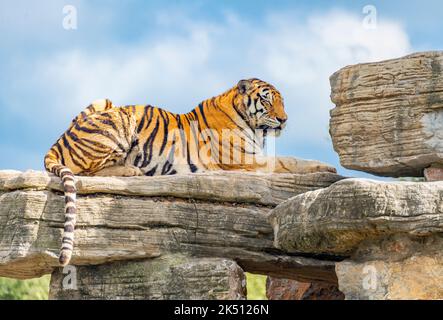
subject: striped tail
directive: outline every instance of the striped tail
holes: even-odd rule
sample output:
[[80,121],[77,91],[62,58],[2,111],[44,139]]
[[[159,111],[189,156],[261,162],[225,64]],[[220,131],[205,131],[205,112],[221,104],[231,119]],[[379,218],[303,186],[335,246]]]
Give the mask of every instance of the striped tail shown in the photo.
[[61,266],[65,266],[69,264],[72,255],[74,242],[74,232],[76,221],[76,194],[75,179],[74,175],[70,169],[60,163],[58,152],[52,148],[45,157],[45,166],[46,170],[56,175],[62,179],[65,199],[65,212],[64,214],[65,218],[62,242],[59,258],[59,262]]

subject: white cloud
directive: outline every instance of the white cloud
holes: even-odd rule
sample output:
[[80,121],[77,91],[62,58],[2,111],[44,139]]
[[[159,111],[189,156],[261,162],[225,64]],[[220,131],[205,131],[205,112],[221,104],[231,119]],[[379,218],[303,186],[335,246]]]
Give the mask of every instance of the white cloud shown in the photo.
[[331,147],[326,142],[329,114],[332,104],[329,99],[329,77],[333,72],[346,65],[401,56],[411,51],[407,34],[402,26],[392,21],[379,22],[376,30],[365,30],[362,25],[363,17],[345,12],[331,12],[326,14],[313,16],[304,21],[296,21],[288,14],[270,14],[262,23],[242,21],[234,15],[227,15],[225,20],[219,23],[207,22],[195,22],[191,19],[174,15],[174,19],[168,22],[165,14],[158,17],[159,24],[168,25],[169,33],[161,38],[150,38],[131,44],[117,44],[109,50],[83,50],[62,52],[41,61],[35,70],[38,75],[34,80],[44,84],[51,83],[51,87],[34,84],[54,99],[45,108],[59,117],[65,115],[67,109],[70,115],[76,114],[90,102],[98,98],[108,97],[117,104],[149,103],[158,105],[176,112],[188,111],[203,99],[220,93],[232,86],[242,77],[256,76],[275,84],[283,94],[290,120],[287,132],[281,137],[281,144],[287,149],[284,153],[296,153],[297,146],[308,144]]
[[269,79],[278,83],[285,92],[287,108],[294,121],[289,123],[289,136],[299,137],[300,141],[320,143],[328,134],[329,109],[334,106],[329,99],[330,90],[329,83],[329,77],[332,73],[349,64],[374,61],[402,56],[410,52],[411,48],[406,32],[399,24],[389,21],[379,23],[376,29],[363,29],[361,17],[344,12],[335,11],[324,15],[310,17],[305,23],[299,23],[292,21],[288,15],[275,15],[270,18],[266,30],[260,37],[266,45],[266,49],[263,59]]
[[218,82],[213,73],[207,71],[208,60],[214,47],[210,41],[208,32],[194,30],[182,37],[172,36],[156,42],[147,41],[141,45],[131,46],[121,46],[120,48],[99,52],[71,51],[59,53],[40,64],[37,69],[40,81],[45,84],[52,83],[51,88],[46,88],[55,99],[52,103],[55,112],[64,111],[60,109],[61,104],[70,110],[74,109],[79,112],[93,100],[105,97],[110,98],[116,104],[158,104],[168,108],[174,107],[178,111],[185,111],[198,102],[191,98],[203,92],[199,89],[198,84],[215,92],[225,85]]

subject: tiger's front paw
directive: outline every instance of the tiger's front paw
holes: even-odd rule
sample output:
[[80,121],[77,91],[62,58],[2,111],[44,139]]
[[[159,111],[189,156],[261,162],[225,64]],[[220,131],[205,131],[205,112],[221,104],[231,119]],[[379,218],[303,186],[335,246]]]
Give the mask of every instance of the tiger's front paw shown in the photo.
[[140,176],[144,175],[143,171],[140,168],[133,166],[111,166],[113,167],[108,167],[101,170],[92,174],[95,176],[107,176],[126,177]]
[[124,173],[124,176],[128,177],[135,176],[142,176],[144,175],[143,171],[139,168],[134,166],[128,166],[130,167],[126,167],[126,169]]

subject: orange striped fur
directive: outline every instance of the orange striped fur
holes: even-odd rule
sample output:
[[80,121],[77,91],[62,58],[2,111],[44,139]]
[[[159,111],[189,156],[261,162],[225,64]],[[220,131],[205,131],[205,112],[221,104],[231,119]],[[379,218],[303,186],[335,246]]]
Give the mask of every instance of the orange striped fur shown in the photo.
[[[264,168],[266,164],[246,160],[247,155],[254,157],[256,153],[251,146],[262,145],[263,138],[257,139],[256,129],[261,129],[265,134],[271,130],[281,131],[287,118],[281,95],[272,85],[258,79],[241,80],[237,85],[220,95],[204,101],[187,114],[176,114],[148,105],[132,105],[121,107],[115,107],[110,100],[97,100],[75,118],[68,129],[50,149],[45,158],[45,168],[50,172],[62,178],[66,199],[64,231],[59,261],[62,266],[68,264],[71,258],[74,242],[75,217],[76,213],[75,200],[76,193],[74,175],[115,175],[122,176],[145,175],[161,175],[197,172],[212,170],[242,170],[253,171]],[[220,139],[228,129],[231,136],[227,139]],[[279,168],[285,170],[283,163]]]

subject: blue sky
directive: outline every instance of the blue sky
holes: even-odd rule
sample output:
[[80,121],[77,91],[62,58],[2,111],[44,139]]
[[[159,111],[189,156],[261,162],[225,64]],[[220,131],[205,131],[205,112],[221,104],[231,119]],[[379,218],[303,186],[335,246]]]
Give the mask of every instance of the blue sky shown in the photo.
[[[0,168],[21,170],[32,169],[41,170],[44,155],[51,145],[66,128],[71,119],[92,101],[99,98],[110,98],[116,105],[133,104],[154,104],[176,112],[187,112],[203,100],[222,92],[243,78],[258,77],[273,83],[283,94],[289,116],[288,128],[276,142],[278,154],[321,160],[336,165],[340,173],[350,176],[367,176],[362,173],[349,171],[341,168],[328,135],[329,110],[334,106],[329,99],[329,74],[349,64],[398,57],[416,51],[443,49],[443,18],[443,1],[356,1],[209,1],[54,1],[44,0],[39,2],[2,0],[0,5]],[[62,26],[64,15],[62,11],[65,5],[73,5],[77,10],[77,30],[65,30]],[[377,9],[377,28],[369,29],[363,27],[363,6],[371,4]]]

